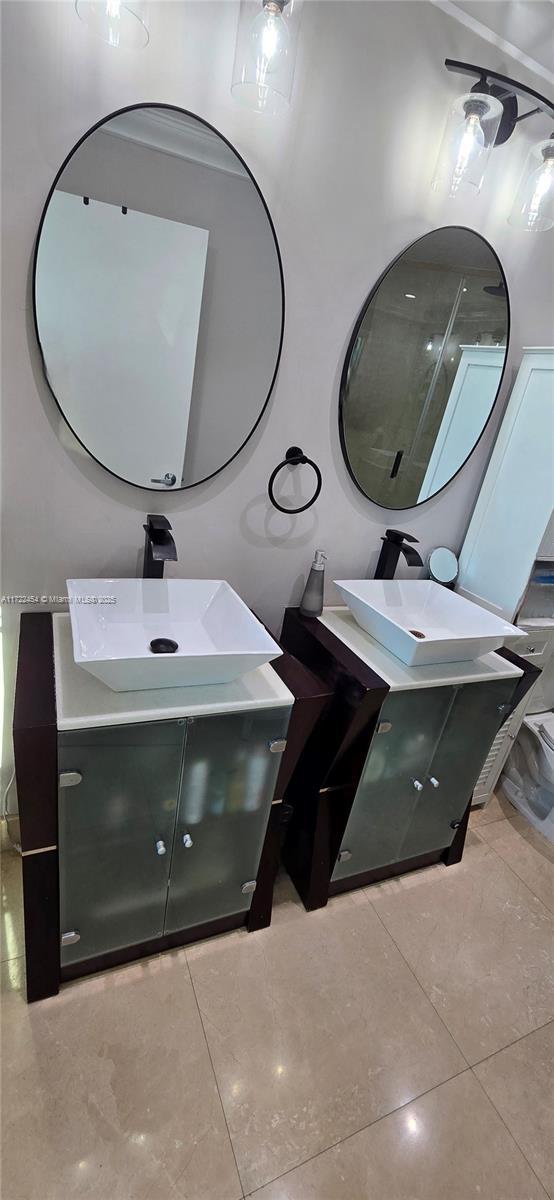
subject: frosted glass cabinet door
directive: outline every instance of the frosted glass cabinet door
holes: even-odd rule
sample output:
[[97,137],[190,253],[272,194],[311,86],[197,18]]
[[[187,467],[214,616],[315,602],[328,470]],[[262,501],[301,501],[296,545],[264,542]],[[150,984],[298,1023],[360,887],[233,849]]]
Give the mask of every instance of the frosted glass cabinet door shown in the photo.
[[256,878],[281,756],[269,749],[272,742],[286,737],[290,711],[288,707],[256,712],[201,717],[187,722],[187,736],[171,873],[165,929],[168,933],[249,909],[253,893],[241,889]]
[[[487,755],[504,717],[518,681],[513,679],[467,684],[457,688],[445,727],[427,772],[412,819],[403,842],[401,858],[405,859],[448,846],[454,838],[456,824],[462,818]],[[433,786],[432,778],[438,786]]]
[[332,878],[336,880],[401,860],[405,856],[402,852],[405,837],[418,803],[419,793],[413,783],[425,781],[428,766],[442,731],[454,693],[454,688],[444,687],[390,693],[384,703],[342,841],[341,851],[351,856],[336,863]]
[[61,948],[61,961],[64,965],[162,935],[185,730],[184,722],[163,722],[60,733],[58,743],[59,773],[78,772],[82,778],[75,786],[59,786],[59,839],[61,932],[79,931],[80,941]]

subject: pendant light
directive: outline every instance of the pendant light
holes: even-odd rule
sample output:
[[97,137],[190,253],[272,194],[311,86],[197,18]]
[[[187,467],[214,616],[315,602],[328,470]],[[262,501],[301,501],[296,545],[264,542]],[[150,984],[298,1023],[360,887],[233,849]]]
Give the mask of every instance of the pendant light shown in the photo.
[[480,89],[458,97],[451,108],[442,143],[434,179],[432,185],[434,190],[445,190],[451,198],[463,192],[471,191],[480,192],[488,159],[493,146],[504,110],[499,100]]
[[551,229],[554,225],[554,132],[549,139],[537,143],[530,149],[509,219],[510,225],[531,232],[541,232]]
[[75,11],[84,24],[105,42],[115,48],[141,49],[149,43],[149,31],[139,13],[120,0],[75,0]]
[[301,0],[241,0],[231,88],[232,95],[242,103],[257,111],[275,114],[283,111],[290,102],[294,73],[296,46],[300,16]]

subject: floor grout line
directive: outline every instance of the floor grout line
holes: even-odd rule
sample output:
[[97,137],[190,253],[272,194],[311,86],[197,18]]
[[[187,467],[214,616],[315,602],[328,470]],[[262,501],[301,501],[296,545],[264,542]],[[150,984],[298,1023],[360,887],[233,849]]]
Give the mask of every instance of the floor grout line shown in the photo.
[[549,1025],[554,1024],[554,1017],[550,1017],[547,1021],[520,1035],[512,1041],[503,1046],[480,1059],[470,1065],[472,1070],[500,1054],[541,1030],[546,1029]]
[[210,1063],[221,1108],[235,1164],[238,1179],[241,1191],[241,1195],[244,1200],[245,1194],[244,1186],[236,1155],[233,1141],[222,1098],[216,1071],[213,1061],[201,1011],[187,954],[185,950],[185,958],[188,973],[196,1005],[204,1039]]
[[545,1187],[514,1134],[509,1128],[503,1116],[479,1079],[472,1067],[471,1072],[473,1077],[476,1081],[484,1095],[490,1103],[494,1109],[502,1123],[508,1135],[526,1162],[544,1194],[545,1200],[549,1200],[549,1195]]
[[453,1043],[457,1048],[468,1068],[472,1067],[448,1026],[445,1020],[429,995],[392,935],[381,916],[372,902],[368,897],[369,902],[382,927],[393,943],[412,976],[426,999],[431,1005]]
[[[470,1069],[476,1066],[513,1045],[538,1029],[544,1028],[552,1022],[554,1018],[550,1017],[547,1021],[521,1035],[505,1046],[499,1048],[475,1063],[471,1063],[465,1055],[434,1002],[425,989],[391,933],[387,927],[376,907],[368,897],[370,903],[375,913],[389,937],[390,937],[408,968],[444,1026],[446,1030]],[[543,902],[531,890],[517,874],[488,843],[484,842],[487,847],[492,850],[498,860],[504,864],[535,900],[539,903],[551,920],[554,919],[553,915]]]
[[495,849],[493,845],[487,842],[486,839],[481,839],[488,848],[496,857],[511,873],[514,877],[527,891],[534,900],[539,903],[551,920],[554,919],[554,914],[540,897],[535,893],[527,882],[520,876],[506,859]]
[[484,821],[480,822],[475,825],[469,824],[468,830],[474,833],[478,833],[480,828],[484,828],[494,824],[499,824],[506,821],[509,821],[509,818],[505,817],[501,817],[497,818],[494,818],[490,821]]
[[266,1187],[284,1178],[298,1169],[317,1159],[337,1147],[342,1145],[365,1131],[370,1129],[430,1094],[451,1081],[471,1071],[471,1067],[467,1066],[458,1071],[394,1108],[355,1130],[304,1159],[280,1174],[266,1181],[253,1190],[244,1194],[244,1200],[248,1200]]

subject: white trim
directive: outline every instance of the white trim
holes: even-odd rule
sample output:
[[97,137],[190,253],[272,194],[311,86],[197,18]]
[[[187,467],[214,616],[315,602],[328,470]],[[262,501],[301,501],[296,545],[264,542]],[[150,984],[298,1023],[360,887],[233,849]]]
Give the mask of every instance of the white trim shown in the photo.
[[554,85],[554,74],[545,66],[502,37],[489,27],[467,13],[451,0],[433,0],[434,4],[446,14],[476,34],[484,40],[517,61],[523,66],[541,78]]

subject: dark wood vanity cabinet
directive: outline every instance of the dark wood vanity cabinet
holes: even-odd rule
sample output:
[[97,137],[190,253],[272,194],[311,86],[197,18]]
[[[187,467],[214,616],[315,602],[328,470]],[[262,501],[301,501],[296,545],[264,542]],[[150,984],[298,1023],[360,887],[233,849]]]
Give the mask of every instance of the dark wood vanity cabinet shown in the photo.
[[523,676],[393,690],[321,622],[302,618],[297,610],[286,610],[281,642],[333,687],[333,700],[309,738],[285,796],[294,809],[284,848],[284,862],[307,908],[324,906],[329,895],[441,860],[449,865],[461,859],[474,786],[496,733],[536,677],[536,670],[506,650],[500,653],[524,671]]
[[14,740],[23,863],[27,1000],[35,1001],[56,994],[62,981],[244,925],[251,931],[270,924],[274,881],[278,866],[285,792],[306,740],[329,701],[331,691],[286,651],[272,669],[286,686],[268,706],[244,704],[238,711],[225,711],[229,698],[211,700],[209,714],[58,730],[62,692],[56,697],[52,615],[31,613],[22,615],[14,719]]

